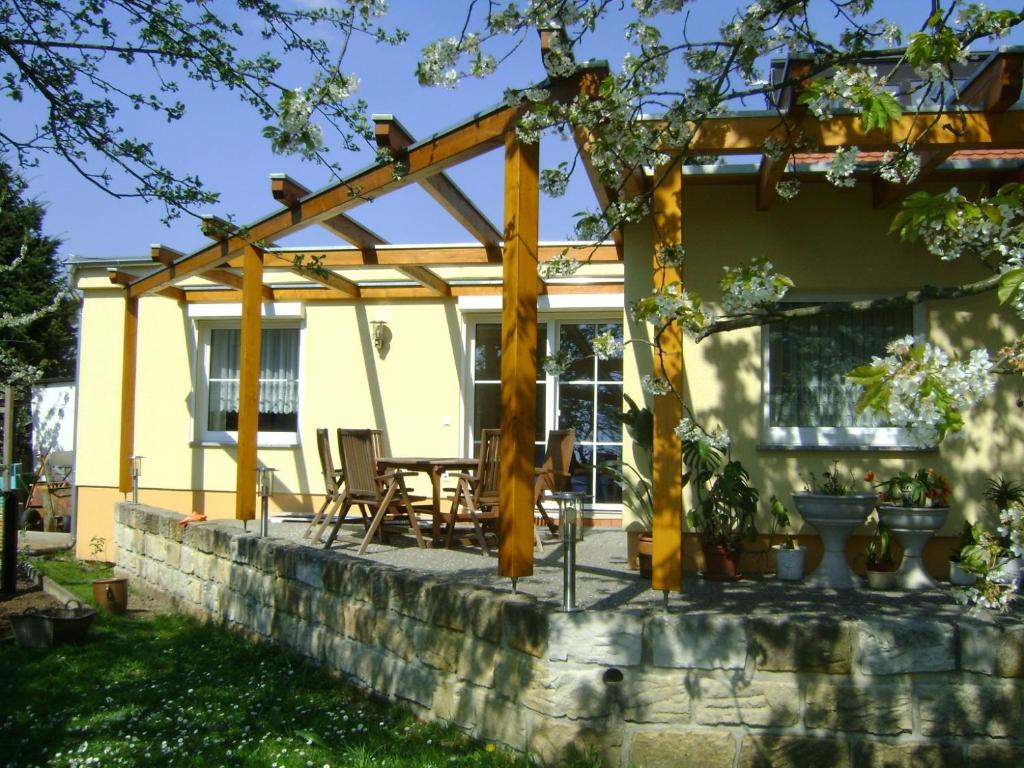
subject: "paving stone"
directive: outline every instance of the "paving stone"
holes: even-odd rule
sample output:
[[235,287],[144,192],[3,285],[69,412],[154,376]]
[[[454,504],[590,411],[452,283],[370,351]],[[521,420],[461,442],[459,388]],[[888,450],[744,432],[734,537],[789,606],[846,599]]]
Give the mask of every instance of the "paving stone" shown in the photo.
[[865,674],[874,675],[954,671],[956,667],[956,632],[952,625],[932,620],[913,617],[905,617],[898,621],[887,619],[864,619],[859,622],[856,657],[857,669]]
[[921,734],[928,736],[963,736],[980,735],[996,737],[1018,736],[1020,732],[1020,700],[1019,693],[1013,684],[969,685],[947,683],[943,685],[922,684],[914,689],[918,700]]
[[527,753],[545,765],[562,765],[575,755],[597,758],[601,765],[616,766],[620,764],[623,740],[623,731],[620,725],[609,725],[599,721],[591,723],[548,717],[534,717],[527,744]]
[[860,740],[853,744],[853,764],[859,768],[893,768],[905,766],[912,768],[962,768],[964,761],[961,748],[950,745],[919,743],[888,743]]
[[697,699],[696,722],[706,725],[743,725],[763,727],[784,727],[796,725],[799,721],[799,690],[795,681],[788,683],[776,683],[757,680],[728,679],[724,676],[705,677],[699,681],[699,695]]
[[805,722],[808,728],[823,728],[829,730],[864,732],[876,734],[894,735],[912,732],[912,699],[908,685],[883,685],[869,684],[865,686],[827,680],[816,680],[807,684]]
[[637,615],[624,612],[593,611],[574,613],[558,613],[548,616],[548,638],[546,659],[613,666],[635,666],[641,664],[643,620]]
[[748,736],[743,737],[739,762],[739,768],[806,768],[810,766],[817,768],[847,768],[850,764],[848,749],[844,741],[840,739],[824,739],[795,736]]
[[644,671],[627,669],[623,671],[623,680],[617,685],[621,688],[622,716],[627,723],[661,723],[684,724],[690,722],[693,696],[692,692],[697,684],[691,677],[692,673],[677,671],[655,670]]
[[961,668],[967,671],[1008,678],[1017,678],[1024,677],[1024,626],[999,624],[978,621],[976,622],[964,622],[959,625],[960,653]]
[[732,734],[713,731],[639,731],[633,735],[628,754],[628,765],[646,768],[733,768],[736,754],[736,742]]
[[545,653],[548,635],[548,613],[546,608],[529,599],[508,599],[503,602],[502,613],[503,636],[507,647],[538,657]]
[[852,628],[847,622],[827,619],[805,620],[798,622],[789,621],[787,617],[758,618],[747,621],[747,636],[750,653],[758,670],[778,672],[785,671],[825,672],[831,674],[849,674],[851,667],[852,645]]
[[652,664],[657,667],[700,669],[744,669],[748,650],[743,618],[702,614],[672,614],[668,615],[655,615],[648,618],[645,631],[651,650]]

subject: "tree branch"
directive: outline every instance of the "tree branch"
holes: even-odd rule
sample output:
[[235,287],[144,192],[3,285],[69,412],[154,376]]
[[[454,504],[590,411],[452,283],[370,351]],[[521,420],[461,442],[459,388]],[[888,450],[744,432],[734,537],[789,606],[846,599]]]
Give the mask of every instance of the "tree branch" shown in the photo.
[[726,318],[709,324],[695,336],[695,341],[699,342],[712,335],[729,331],[799,318],[819,316],[847,311],[867,311],[912,306],[928,301],[953,300],[995,291],[999,284],[1002,276],[998,274],[980,281],[946,288],[927,286],[903,294],[875,299],[846,302],[827,302],[785,310],[775,309],[760,313]]

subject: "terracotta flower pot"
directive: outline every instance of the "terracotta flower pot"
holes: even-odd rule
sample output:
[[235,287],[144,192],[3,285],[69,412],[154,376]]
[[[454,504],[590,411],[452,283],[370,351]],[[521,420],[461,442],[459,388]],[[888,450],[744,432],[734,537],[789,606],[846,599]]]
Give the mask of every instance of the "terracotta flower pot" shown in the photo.
[[127,578],[113,578],[107,579],[94,580],[92,583],[94,600],[99,608],[110,613],[124,613],[127,609],[128,591]]
[[637,551],[637,555],[640,577],[646,579],[651,579],[652,575],[653,537],[650,533],[645,533],[638,536]]
[[717,581],[734,581],[742,578],[739,569],[739,550],[719,545],[713,545],[701,544],[705,562],[703,577],[708,580]]

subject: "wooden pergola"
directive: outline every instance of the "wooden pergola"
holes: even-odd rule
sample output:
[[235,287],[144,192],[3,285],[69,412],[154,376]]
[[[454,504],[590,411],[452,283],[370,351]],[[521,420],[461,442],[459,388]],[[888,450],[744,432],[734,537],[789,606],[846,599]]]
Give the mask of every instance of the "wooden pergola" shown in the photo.
[[[157,293],[184,302],[237,302],[241,304],[241,344],[236,519],[255,518],[254,474],[257,464],[258,386],[262,303],[270,301],[339,301],[423,299],[499,292],[503,298],[501,390],[502,419],[499,570],[502,575],[515,578],[532,574],[537,297],[544,292],[622,290],[621,284],[576,286],[545,283],[538,277],[537,264],[562,250],[538,245],[539,149],[517,140],[514,129],[525,105],[500,105],[419,143],[391,116],[375,117],[377,139],[404,168],[400,175],[392,163],[379,163],[315,193],[284,175],[271,176],[271,191],[280,208],[241,230],[210,216],[202,224],[211,244],[187,255],[158,244],[150,253],[158,268],[143,278],[112,270],[110,280],[125,287],[119,486],[123,493],[131,489],[130,458],[134,451],[136,353],[139,298]],[[909,114],[886,130],[865,131],[858,115],[840,114],[824,122],[802,113],[792,92],[784,102],[795,106],[776,113],[738,114],[706,119],[696,129],[688,152],[715,155],[761,155],[767,138],[780,143],[797,133],[824,153],[852,144],[869,151],[892,149],[909,138],[923,158],[921,176],[915,186],[899,187],[876,180],[875,205],[890,205],[923,181],[944,179],[952,172],[941,164],[960,150],[1024,150],[1024,111],[1011,108],[1020,96],[1024,54],[1016,51],[994,54],[964,90],[965,111],[954,117],[936,114],[929,120]],[[352,208],[410,184],[419,184],[473,236],[478,246],[428,249],[393,247],[346,214]],[[683,415],[674,397],[654,400],[654,589],[672,590],[681,588],[681,446],[673,430]],[[626,171],[616,186],[603,183],[588,161],[589,136],[577,131],[575,139],[599,203],[652,192],[654,249],[683,242],[683,183],[738,183],[727,171],[699,179],[683,175],[678,158],[650,175]],[[500,147],[504,148],[504,220],[499,231],[446,175],[446,169]],[[352,247],[316,250],[273,248],[273,240],[315,224],[351,243]],[[761,159],[760,172],[742,180],[756,185],[756,208],[769,210],[790,156]],[[579,93],[594,94],[607,69],[601,64],[583,65],[575,76],[550,83],[551,99],[569,99]],[[663,334],[655,371],[683,391],[682,338],[675,329]],[[501,264],[502,282],[454,283],[437,274],[441,266]],[[401,273],[401,284],[349,279],[342,272],[355,266]],[[593,247],[592,261],[622,261],[623,233],[614,232],[611,243]],[[268,284],[264,268],[285,266],[310,281],[295,285]],[[992,184],[1024,179],[1024,170],[988,170]],[[176,285],[198,275],[214,283],[210,287]]]

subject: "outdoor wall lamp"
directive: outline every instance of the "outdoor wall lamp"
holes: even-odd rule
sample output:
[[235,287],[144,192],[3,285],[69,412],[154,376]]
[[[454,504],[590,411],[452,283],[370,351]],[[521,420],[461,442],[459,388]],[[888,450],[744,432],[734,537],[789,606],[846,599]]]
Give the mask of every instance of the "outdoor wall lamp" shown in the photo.
[[142,473],[141,469],[143,456],[139,455],[134,455],[129,458],[131,463],[130,472],[132,487],[132,504],[138,504],[139,479]]
[[386,321],[382,320],[371,321],[373,345],[377,351],[378,355],[383,356],[385,348],[387,344],[389,335],[389,330]]

